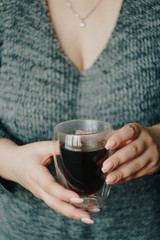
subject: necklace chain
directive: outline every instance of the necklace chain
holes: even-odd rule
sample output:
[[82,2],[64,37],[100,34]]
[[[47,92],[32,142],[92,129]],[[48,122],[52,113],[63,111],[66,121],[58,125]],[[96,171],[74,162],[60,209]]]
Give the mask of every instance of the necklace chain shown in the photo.
[[70,0],[65,0],[65,2],[67,6],[68,7],[70,8],[75,17],[79,19],[80,21],[79,26],[83,28],[86,27],[86,21],[91,15],[98,7],[103,0],[99,0],[95,6],[90,10],[86,16],[82,17],[81,17],[75,9],[73,5]]

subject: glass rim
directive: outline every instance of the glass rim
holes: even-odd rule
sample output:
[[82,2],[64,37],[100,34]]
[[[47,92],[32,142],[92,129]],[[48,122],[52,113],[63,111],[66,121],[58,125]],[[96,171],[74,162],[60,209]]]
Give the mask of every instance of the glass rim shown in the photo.
[[77,119],[64,121],[60,123],[57,124],[54,129],[55,129],[56,133],[62,133],[60,134],[75,136],[75,135],[78,136],[89,136],[94,135],[105,132],[107,129],[101,131],[95,132],[94,132],[90,134],[86,133],[88,134],[79,134],[67,133],[63,133],[65,132],[58,130],[57,132],[57,129],[58,127],[67,123],[73,122],[88,121],[94,121],[102,123],[107,125],[110,127],[108,128],[111,132],[113,130],[111,124],[109,122],[101,120],[93,119],[83,118],[81,119]]

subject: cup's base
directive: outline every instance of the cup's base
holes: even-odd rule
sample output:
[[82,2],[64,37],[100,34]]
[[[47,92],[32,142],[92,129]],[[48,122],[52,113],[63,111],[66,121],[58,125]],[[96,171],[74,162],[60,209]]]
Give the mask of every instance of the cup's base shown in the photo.
[[82,209],[86,210],[90,211],[88,210],[97,209],[95,208],[99,209],[100,205],[99,207],[99,204],[98,204],[96,199],[84,198],[83,199],[83,203],[79,204],[74,203],[74,204],[72,202],[72,206],[73,204],[74,206]]
[[[109,185],[105,185],[102,192],[97,194],[93,194],[88,196],[82,196],[80,197],[84,200],[83,201],[82,203],[72,203],[73,206],[74,204],[74,206],[82,209],[87,211],[96,212],[96,208],[98,213],[98,209],[102,207],[105,203],[108,196],[110,192],[111,186]],[[104,193],[105,191],[105,195]]]
[[75,205],[73,206],[80,208],[87,211],[91,211],[95,212],[96,210],[97,209],[98,209],[104,205],[105,199],[102,201],[102,199],[99,203],[98,199],[83,197],[83,203],[77,204],[75,203],[71,205]]

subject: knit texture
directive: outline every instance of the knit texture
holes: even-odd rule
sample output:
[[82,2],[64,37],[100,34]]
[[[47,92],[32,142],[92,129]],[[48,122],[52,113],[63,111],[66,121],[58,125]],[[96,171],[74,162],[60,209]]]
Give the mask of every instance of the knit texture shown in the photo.
[[[56,38],[49,19],[45,0],[1,0],[0,5],[0,137],[7,137],[19,144],[24,144],[37,141],[52,139],[55,125],[62,121],[80,118],[91,118],[109,121],[115,130],[130,122],[136,122],[145,126],[149,126],[160,123],[160,21],[160,5],[159,0],[124,0],[116,26],[108,43],[90,69],[80,73],[62,51]],[[148,176],[124,184],[112,186],[109,198],[99,214],[94,214],[95,225],[89,226],[82,223],[65,217],[55,212],[21,186],[3,180],[0,186],[0,240],[46,240],[51,239],[60,240],[65,239],[104,240],[158,240],[160,235],[160,178],[156,176]]]

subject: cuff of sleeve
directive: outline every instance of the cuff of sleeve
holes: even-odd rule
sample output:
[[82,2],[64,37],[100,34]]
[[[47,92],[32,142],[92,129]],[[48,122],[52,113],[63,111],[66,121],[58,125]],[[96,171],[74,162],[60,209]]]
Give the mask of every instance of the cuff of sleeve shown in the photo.
[[[17,183],[12,181],[6,180],[1,177],[0,178],[0,185],[7,190],[11,192],[15,192],[15,190],[17,190],[17,187],[18,189],[20,185]],[[2,124],[0,120],[0,139],[3,138],[7,138],[12,140],[16,142],[19,142],[15,140],[12,135],[8,133],[8,132]]]
[[19,185],[18,183],[12,181],[6,180],[0,177],[0,183],[4,188],[10,192],[14,193],[17,189],[18,189]]

